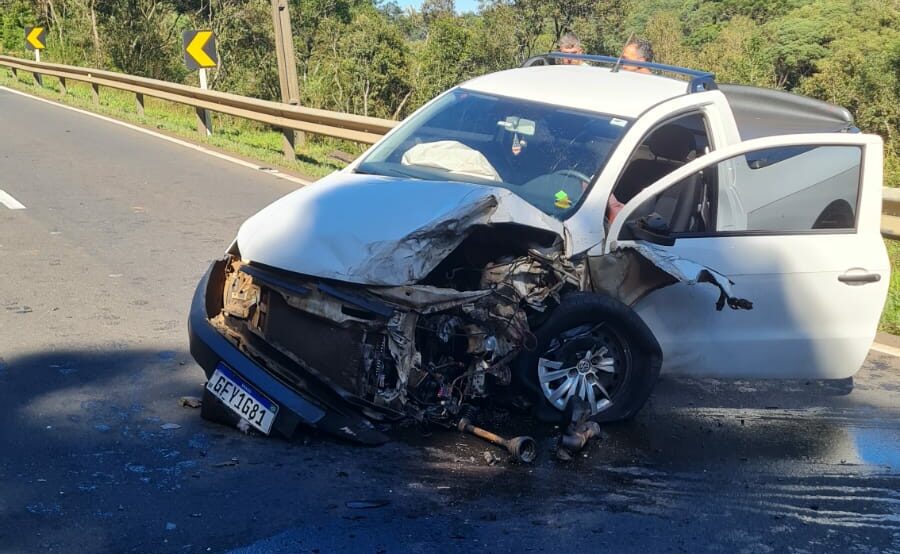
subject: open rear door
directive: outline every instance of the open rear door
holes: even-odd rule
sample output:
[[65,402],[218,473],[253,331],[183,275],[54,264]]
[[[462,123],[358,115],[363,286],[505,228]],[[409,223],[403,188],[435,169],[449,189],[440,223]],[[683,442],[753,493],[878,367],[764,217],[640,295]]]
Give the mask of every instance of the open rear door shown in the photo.
[[635,308],[655,333],[664,351],[664,370],[695,375],[743,378],[846,378],[858,371],[873,340],[887,294],[890,266],[880,231],[883,144],[878,136],[858,134],[803,134],[760,138],[730,146],[699,158],[644,189],[621,210],[611,225],[604,253],[640,245],[659,254],[686,259],[714,269],[734,282],[733,295],[752,301],[752,310],[715,309],[721,290],[706,285],[678,283],[655,291],[636,303]]

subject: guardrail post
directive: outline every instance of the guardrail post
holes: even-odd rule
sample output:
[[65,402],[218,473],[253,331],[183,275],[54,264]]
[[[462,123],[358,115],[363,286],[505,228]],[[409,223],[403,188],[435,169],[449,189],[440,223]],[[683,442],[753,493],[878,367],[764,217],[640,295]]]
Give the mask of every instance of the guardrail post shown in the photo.
[[100,94],[99,85],[95,83],[91,83],[93,103],[95,106],[99,106],[100,102]]
[[61,93],[63,96],[67,95],[67,88],[66,79],[63,77],[58,77],[58,80],[61,91]]
[[289,161],[294,161],[296,157],[295,145],[296,141],[296,132],[292,129],[282,128],[282,137],[283,151],[285,158]]
[[135,93],[135,104],[137,113],[140,117],[144,117],[144,95],[141,93]]
[[[197,108],[197,117],[202,120],[198,125],[198,129],[202,137],[203,136],[211,136],[212,129],[211,120],[211,115],[208,110]],[[199,82],[201,90],[208,90],[207,72],[206,68],[199,68]]]
[[207,119],[206,110],[202,108],[197,107],[196,110],[198,133],[202,138],[206,138],[210,134],[210,130],[207,124]]
[[[40,73],[34,70],[33,75],[34,81],[37,86],[43,88],[42,77]],[[35,49],[34,51],[35,57],[35,61],[40,63],[40,49]]]
[[[275,36],[275,45],[282,102],[287,104],[298,105],[300,101],[299,86],[299,81],[297,76],[288,0],[271,0],[272,13]],[[298,142],[302,144],[306,141],[302,133],[286,128],[282,129],[284,155],[287,160],[296,160],[295,146]]]
[[14,80],[18,80],[17,68],[13,67],[10,67]]
[[896,189],[883,187],[882,192],[882,204],[881,233],[883,237],[893,240],[900,240],[900,189]]

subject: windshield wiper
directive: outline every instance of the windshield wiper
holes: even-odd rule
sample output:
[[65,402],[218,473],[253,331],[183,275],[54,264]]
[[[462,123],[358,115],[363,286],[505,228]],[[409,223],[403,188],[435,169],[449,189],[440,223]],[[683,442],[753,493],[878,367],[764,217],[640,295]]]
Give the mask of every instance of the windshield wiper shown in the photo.
[[383,174],[367,169],[364,163],[363,165],[358,166],[354,169],[354,173],[368,175],[381,175]]
[[373,164],[362,164],[356,168],[355,172],[361,174],[375,175],[392,177],[421,179],[420,176],[398,170],[393,167],[389,167],[385,164],[379,164],[375,167],[372,167]]

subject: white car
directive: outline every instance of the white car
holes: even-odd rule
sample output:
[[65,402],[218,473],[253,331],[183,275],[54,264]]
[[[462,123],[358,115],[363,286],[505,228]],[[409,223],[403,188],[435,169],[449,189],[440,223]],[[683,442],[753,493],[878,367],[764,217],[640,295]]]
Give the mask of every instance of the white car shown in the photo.
[[[531,410],[543,419],[612,421],[634,416],[648,397],[660,372],[724,378],[847,378],[858,371],[873,339],[888,288],[890,264],[879,232],[882,180],[882,140],[858,131],[844,108],[779,91],[717,84],[709,73],[655,64],[622,67],[615,58],[553,54],[531,60],[523,67],[478,77],[440,95],[399,125],[348,168],[285,196],[246,221],[225,258],[214,263],[198,287],[190,319],[191,351],[209,378],[205,413],[229,414],[262,431],[290,435],[302,424],[368,443],[385,441],[382,424],[408,419],[454,425],[471,420],[478,408],[498,402]],[[581,64],[555,64],[563,56]]]

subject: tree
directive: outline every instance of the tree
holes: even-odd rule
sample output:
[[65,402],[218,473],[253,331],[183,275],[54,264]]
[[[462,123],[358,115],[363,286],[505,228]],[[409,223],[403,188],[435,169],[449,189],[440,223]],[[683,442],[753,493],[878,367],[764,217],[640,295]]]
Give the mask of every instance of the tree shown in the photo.
[[715,72],[719,82],[736,83],[767,87],[774,87],[776,83],[775,69],[769,51],[766,47],[766,41],[760,29],[753,20],[746,16],[737,16],[730,21],[707,45],[700,49],[695,58],[697,66]]
[[106,40],[106,48],[113,67],[126,73],[173,81],[180,82],[187,72],[177,54],[181,49],[181,40],[180,31],[185,23],[183,15],[175,11],[174,7],[168,0],[119,0],[102,5],[105,10],[105,21],[101,24]]
[[642,33],[652,44],[656,60],[663,63],[686,66],[695,66],[693,53],[683,45],[684,34],[679,16],[676,12],[666,11],[655,14],[648,20],[646,30]]
[[429,24],[436,19],[440,17],[452,17],[455,13],[455,4],[454,0],[423,0],[420,11],[426,24]]
[[886,163],[885,182],[886,186],[900,186],[900,100],[900,31],[885,27],[884,32],[870,31],[837,40],[832,46],[833,52],[827,57],[817,63],[815,73],[803,81],[798,88],[802,93],[847,107],[854,114],[857,126],[866,131],[880,134],[884,138]]
[[434,19],[429,26],[427,39],[416,51],[416,62],[413,100],[416,105],[420,105],[447,89],[463,81],[479,72],[478,51],[482,47],[475,40],[473,30],[467,25],[460,24],[459,18],[446,15]]
[[270,100],[280,99],[280,87],[278,75],[270,4],[257,0],[212,0],[205,11],[209,14],[208,24],[198,20],[197,26],[209,25],[215,33],[220,66],[212,75],[211,86],[217,89]]
[[345,112],[384,117],[394,117],[406,104],[411,94],[411,89],[407,80],[409,60],[409,51],[402,36],[396,28],[387,25],[383,14],[371,8],[358,12],[348,25],[332,18],[326,21],[308,65],[308,76],[302,93],[306,104]]
[[0,12],[0,48],[4,53],[23,54],[25,50],[23,32],[24,26],[38,22],[38,15],[34,3],[23,0],[9,0],[3,2]]
[[292,25],[297,62],[302,81],[306,79],[307,68],[317,43],[323,30],[332,29],[330,22],[335,21],[345,25],[351,22],[355,13],[362,9],[371,9],[374,5],[371,0],[300,0],[294,2],[291,11]]

